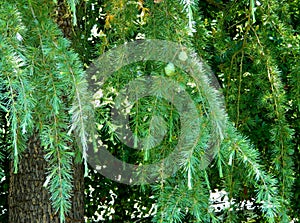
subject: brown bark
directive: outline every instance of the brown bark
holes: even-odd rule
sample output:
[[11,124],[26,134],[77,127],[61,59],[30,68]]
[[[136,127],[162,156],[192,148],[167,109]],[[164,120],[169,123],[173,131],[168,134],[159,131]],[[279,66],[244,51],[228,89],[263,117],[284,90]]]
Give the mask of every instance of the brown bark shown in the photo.
[[57,2],[55,22],[56,22],[63,33],[64,37],[69,38],[72,36],[73,32],[72,21],[73,23],[72,18],[70,10],[68,10],[68,6],[67,6],[65,1],[63,0],[58,0]]
[[[12,164],[10,170],[10,183],[8,203],[9,203],[9,223],[59,223],[59,217],[54,212],[51,205],[50,196],[46,188],[43,187],[46,177],[46,170],[47,164],[44,158],[43,150],[41,148],[39,140],[35,137],[31,137],[28,143],[28,148],[23,152],[21,160],[20,158],[18,173],[16,174],[13,173]],[[73,183],[74,187],[72,199],[72,208],[67,218],[66,222],[71,223],[75,223],[84,222],[84,192],[83,169],[81,164],[74,164],[74,178]]]

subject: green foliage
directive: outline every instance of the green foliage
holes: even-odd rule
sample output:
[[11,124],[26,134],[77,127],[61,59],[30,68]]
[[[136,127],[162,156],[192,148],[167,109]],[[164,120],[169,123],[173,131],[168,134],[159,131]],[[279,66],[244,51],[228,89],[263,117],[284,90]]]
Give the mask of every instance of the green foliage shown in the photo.
[[76,26],[77,22],[76,11],[76,6],[79,2],[79,0],[68,0],[67,2],[71,10],[73,18],[73,26]]
[[[26,139],[34,134],[39,134],[42,146],[46,153],[45,158],[48,163],[48,175],[44,186],[49,189],[54,209],[59,213],[61,222],[65,221],[65,214],[70,210],[70,200],[72,188],[72,169],[74,153],[79,153],[72,147],[73,136],[68,133],[71,115],[73,114],[73,125],[70,131],[78,129],[82,121],[82,110],[75,107],[72,111],[71,106],[73,98],[80,107],[82,95],[77,91],[82,90],[83,72],[77,55],[70,50],[69,42],[62,38],[61,32],[49,17],[54,11],[54,5],[46,1],[34,2],[18,1],[16,5],[7,2],[1,3],[1,67],[1,98],[1,107],[7,114],[11,137],[11,145],[9,150],[13,157],[15,173],[17,170],[19,158],[26,147]],[[81,138],[85,139],[85,128],[79,133]],[[86,148],[83,144],[83,159]]]
[[[235,22],[220,17],[220,24],[229,28],[226,33],[222,31],[224,27],[219,27],[215,34],[216,40],[216,48],[219,56],[216,61],[219,65],[217,70],[220,77],[223,81],[229,115],[239,129],[250,138],[253,143],[259,148],[263,155],[264,163],[270,167],[269,171],[275,175],[279,182],[279,188],[281,208],[281,214],[276,221],[287,222],[292,211],[291,206],[292,188],[295,177],[293,155],[296,148],[294,141],[295,126],[298,112],[294,109],[299,99],[299,89],[295,90],[295,86],[288,87],[291,79],[295,80],[299,72],[296,58],[299,53],[299,40],[292,27],[289,19],[286,15],[290,5],[286,2],[277,2],[263,1],[260,5],[256,5],[255,20],[251,18],[250,13],[242,9],[243,2],[235,5],[237,13],[231,14]],[[294,110],[292,122],[288,122],[290,110]],[[290,92],[296,94],[291,96]]]
[[[25,65],[25,59],[23,55],[23,51],[21,42],[25,32],[25,28],[22,23],[20,13],[13,7],[5,2],[1,6],[1,43],[1,66],[0,64],[1,72],[1,107],[3,112],[7,113],[8,121],[11,126],[11,134],[12,146],[11,153],[14,158],[14,168],[16,173],[18,161],[21,151],[25,149],[25,140],[24,135],[32,125],[32,116],[31,109],[35,101],[29,96],[32,88],[29,79],[30,74],[28,69],[22,69]],[[18,103],[19,100],[22,103]]]
[[[89,222],[94,217],[100,203],[116,209],[112,221],[135,221],[172,222],[288,222],[295,217],[299,217],[300,155],[300,86],[299,63],[300,49],[298,20],[300,15],[299,1],[252,1],[216,1],[154,0],[67,1],[73,16],[73,25],[78,24],[70,42],[64,39],[52,19],[56,1],[30,1],[20,0],[16,3],[8,1],[0,2],[0,67],[1,151],[8,149],[14,162],[14,170],[17,171],[19,158],[26,147],[26,140],[33,134],[39,134],[49,165],[45,185],[51,191],[53,207],[60,213],[62,223],[69,209],[72,186],[72,165],[74,159],[85,162],[87,179],[86,214]],[[190,145],[188,136],[181,150],[179,171],[167,179],[148,185],[130,187],[113,182],[87,170],[87,143],[92,123],[88,122],[93,110],[88,102],[87,85],[84,79],[83,66],[78,57],[87,65],[93,59],[116,46],[137,39],[158,39],[169,40],[191,48],[213,68],[204,67],[201,72],[209,76],[215,73],[222,87],[227,116],[222,108],[219,95],[200,74],[190,76],[170,63],[147,61],[129,65],[119,70],[103,84],[95,111],[100,140],[113,155],[126,162],[141,165],[158,161],[172,152],[181,135],[201,128],[201,136],[195,145]],[[178,110],[163,98],[170,89],[164,89],[165,83],[157,90],[141,80],[139,90],[158,93],[163,97],[145,97],[130,105],[130,127],[134,133],[134,147],[143,143],[144,147],[138,151],[123,144],[118,134],[119,128],[109,118],[112,107],[117,105],[114,100],[124,86],[134,79],[148,76],[168,78],[180,84],[196,105],[199,118],[197,127],[191,123],[181,124],[182,119]],[[209,191],[216,188],[225,189],[235,201],[230,203],[230,207],[217,214],[210,208]],[[239,210],[239,202],[255,197],[255,209],[251,217],[244,211]],[[215,148],[215,158],[206,170],[201,168],[205,152],[210,146]],[[131,218],[135,202],[146,207],[142,214],[145,219]],[[157,211],[153,218],[147,214],[153,204],[157,205]],[[117,196],[113,205],[110,190]],[[110,220],[105,209],[105,221]],[[79,56],[70,49],[71,44]],[[195,61],[195,66],[200,65],[199,61]],[[72,133],[78,136],[75,140]],[[90,186],[95,189],[91,193]]]
[[[181,1],[176,2],[164,1],[157,3],[150,1],[140,2],[110,1],[98,6],[102,14],[89,17],[90,26],[97,25],[97,32],[92,34],[86,42],[92,48],[95,43],[100,54],[114,46],[133,39],[146,38],[154,38],[171,40],[193,48],[208,61],[218,75],[224,89],[227,110],[232,121],[241,132],[249,137],[253,145],[243,137],[228,123],[226,135],[215,161],[208,171],[202,171],[197,168],[208,135],[203,135],[203,142],[191,152],[183,154],[184,160],[179,173],[165,181],[153,186],[153,192],[157,199],[158,211],[154,219],[155,222],[178,222],[182,220],[197,221],[218,221],[237,222],[247,217],[238,211],[238,207],[234,204],[218,217],[209,211],[208,199],[208,193],[195,193],[198,189],[204,191],[215,187],[226,188],[232,198],[242,201],[247,190],[247,197],[255,197],[258,208],[255,212],[269,222],[286,221],[292,212],[290,198],[294,178],[292,152],[295,148],[293,130],[288,122],[287,111],[289,110],[286,92],[282,80],[281,62],[278,64],[278,56],[290,51],[283,44],[273,50],[272,46],[279,43],[274,40],[274,35],[282,25],[278,17],[280,7],[274,3],[249,1],[231,2],[226,5],[210,1],[198,3],[199,11],[196,2]],[[115,87],[103,90],[98,116],[101,129],[102,141],[112,153],[125,161],[131,160],[125,154],[128,149],[119,143],[115,128],[107,117],[113,104],[113,98],[125,83],[140,75],[167,75],[185,86],[189,80],[185,75],[165,64],[150,62],[131,66],[118,71],[107,85]],[[151,98],[151,100],[140,100],[132,109],[132,128],[137,130],[136,135],[149,136],[150,116],[156,114],[167,118],[166,123],[167,135],[172,135],[171,142],[165,139],[161,145],[151,150],[145,149],[141,154],[131,155],[138,158],[140,162],[152,162],[171,152],[162,148],[174,148],[177,130],[183,131],[176,120],[171,118],[170,111],[164,107],[169,105]],[[193,97],[193,90],[186,87],[195,101],[203,103],[208,95],[201,98]],[[215,118],[204,115],[203,119],[209,122]],[[291,39],[293,30],[289,30],[285,36]],[[192,208],[193,199],[199,206],[196,210]],[[191,25],[198,31],[191,36]],[[194,94],[201,93],[204,89],[197,89]],[[212,108],[217,109],[218,105],[211,103]],[[223,119],[223,115],[220,113],[215,117]],[[159,131],[164,135],[163,126]],[[292,103],[299,99],[295,96]],[[262,167],[266,164],[270,169]],[[296,88],[290,83],[291,89]],[[280,54],[275,49],[281,49]],[[189,187],[193,191],[186,191]],[[218,5],[213,9],[212,5]],[[203,111],[198,112],[203,115]]]

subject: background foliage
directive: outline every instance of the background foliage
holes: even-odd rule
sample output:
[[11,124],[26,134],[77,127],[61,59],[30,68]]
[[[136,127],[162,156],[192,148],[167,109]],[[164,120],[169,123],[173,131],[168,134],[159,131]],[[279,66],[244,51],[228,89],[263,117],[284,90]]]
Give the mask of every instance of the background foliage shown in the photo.
[[[203,1],[195,2],[190,8],[186,5],[187,11],[181,11],[186,1],[170,3],[168,9],[164,8],[164,2],[156,4],[152,1],[138,2],[125,7],[118,7],[127,2],[121,1],[113,1],[109,3],[103,2],[87,4],[85,10],[90,10],[89,17],[91,22],[93,14],[95,21],[88,24],[89,30],[96,26],[97,32],[86,32],[84,36],[89,36],[89,42],[84,44],[98,50],[100,54],[112,45],[132,39],[149,38],[171,39],[194,47],[198,54],[204,58],[218,76],[224,90],[227,111],[231,120],[240,132],[248,137],[261,154],[262,163],[269,167],[268,172],[277,176],[279,183],[279,190],[281,207],[290,209],[279,211],[284,214],[279,217],[283,222],[288,222],[287,212],[292,216],[297,216],[299,208],[296,200],[289,200],[298,196],[299,180],[298,162],[299,154],[299,84],[294,85],[299,79],[297,60],[299,53],[299,37],[297,33],[299,12],[298,1],[275,2],[255,1]],[[240,200],[254,196],[253,187],[247,183],[231,182],[227,180],[227,185]],[[219,179],[219,174],[212,170],[210,174],[214,187],[223,187],[226,180]],[[189,37],[188,22],[189,17],[193,19],[195,32],[193,37]],[[233,166],[231,174],[240,179],[244,178],[237,172],[241,170]],[[178,34],[181,30],[188,30],[183,34]],[[169,4],[165,0],[165,5]],[[176,11],[172,15],[172,10]],[[183,12],[182,16],[179,12]]]
[[[0,75],[1,89],[1,123],[3,131],[1,139],[1,154],[11,153],[17,168],[18,154],[22,152],[22,142],[27,139],[18,135],[19,127],[27,126],[28,131],[38,130],[49,154],[49,176],[54,175],[56,165],[72,165],[67,161],[75,155],[72,150],[64,154],[66,160],[57,160],[57,153],[69,147],[70,136],[66,135],[70,120],[73,116],[73,129],[81,135],[81,147],[84,151],[85,132],[78,123],[83,111],[71,104],[77,91],[83,94],[84,85],[82,68],[107,50],[128,41],[153,38],[173,41],[193,48],[210,67],[218,78],[225,98],[227,118],[220,113],[218,118],[224,121],[226,135],[211,166],[205,171],[199,171],[196,160],[207,145],[208,132],[191,155],[190,162],[183,163],[181,170],[174,176],[159,184],[131,187],[110,181],[90,169],[86,178],[86,220],[92,222],[98,218],[95,213],[103,212],[105,221],[121,222],[150,222],[194,222],[288,222],[293,218],[300,218],[300,208],[298,200],[300,196],[299,158],[300,108],[300,78],[298,60],[300,56],[299,33],[299,0],[267,1],[255,1],[251,0],[233,1],[210,0],[202,1],[137,0],[133,1],[118,0],[102,1],[68,1],[71,11],[66,10],[70,19],[76,3],[76,25],[69,32],[70,43],[63,39],[60,32],[48,16],[48,12],[55,12],[56,2],[45,1],[46,8],[19,0],[16,8],[6,2],[1,4],[1,59]],[[126,67],[117,72],[104,88],[96,114],[101,139],[115,156],[136,164],[154,161],[163,157],[157,151],[170,152],[164,148],[173,148],[180,130],[179,119],[175,110],[163,101],[148,99],[139,101],[139,107],[135,106],[131,112],[137,136],[149,136],[150,115],[157,114],[167,119],[168,136],[156,150],[136,152],[120,143],[108,116],[114,97],[120,88],[138,75],[157,75],[166,76],[164,63],[146,62]],[[209,189],[225,189],[235,201],[231,207],[217,214],[209,208]],[[176,69],[173,79],[183,84],[194,100],[203,106],[198,109],[208,124],[212,117],[203,115],[203,109],[211,109],[205,102],[205,98],[199,98],[200,88],[195,90],[186,85],[190,81],[182,71]],[[239,209],[238,203],[251,198],[256,198],[256,208],[250,213]],[[66,186],[63,190],[66,199],[69,195],[69,172],[63,174]],[[49,178],[49,189],[54,193],[60,185],[54,180]],[[68,210],[68,203],[63,204],[61,199],[53,197],[54,207],[61,205]],[[148,214],[154,203],[158,205],[154,218]],[[49,141],[54,131],[59,132],[58,142]],[[39,23],[33,23],[32,11],[23,6],[32,7]],[[132,214],[137,212],[137,200],[144,219]],[[24,42],[14,39],[18,33],[24,38]],[[5,193],[8,178],[0,186]],[[2,154],[3,169],[7,168],[7,162]],[[9,92],[9,86],[17,92],[17,96]],[[32,77],[32,72],[42,73],[46,74]],[[75,68],[74,76],[70,75],[70,67]],[[9,79],[7,73],[14,73],[13,79]],[[8,134],[7,121],[11,127]],[[69,44],[76,52],[66,50],[70,49]],[[60,121],[55,125],[55,116]],[[13,19],[5,15],[16,15]],[[29,83],[22,88],[22,82]],[[72,89],[70,95],[65,89]],[[193,173],[191,181],[189,170]],[[192,189],[188,190],[192,180]],[[37,106],[36,101],[43,102]],[[65,210],[60,209],[62,216]],[[149,120],[142,124],[141,120]],[[6,145],[12,145],[6,150]]]

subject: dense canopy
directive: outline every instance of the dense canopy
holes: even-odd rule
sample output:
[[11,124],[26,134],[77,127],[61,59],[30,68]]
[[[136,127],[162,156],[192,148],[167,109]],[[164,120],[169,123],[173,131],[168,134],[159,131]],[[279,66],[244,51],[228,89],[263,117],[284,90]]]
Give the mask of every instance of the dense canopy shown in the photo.
[[[25,0],[5,0],[0,2],[0,174],[0,209],[0,222],[8,222],[19,218],[14,217],[13,192],[16,187],[37,188],[31,180],[32,185],[17,185],[17,177],[28,170],[23,169],[28,156],[34,158],[33,148],[39,152],[46,167],[40,173],[38,163],[35,175],[40,175],[43,183],[38,187],[47,189],[53,214],[62,222],[76,222],[70,220],[76,210],[74,202],[85,175],[85,204],[81,208],[85,216],[85,222],[96,222],[100,215],[104,222],[287,222],[300,218],[300,178],[299,174],[300,140],[300,50],[299,22],[300,18],[300,2],[296,0],[277,1],[273,0],[208,0],[204,1],[188,0]],[[175,159],[163,162],[152,172],[158,176],[153,182],[136,185],[122,184],[101,175],[91,163],[89,149],[90,141],[105,147],[114,157],[138,167],[153,163],[158,163],[178,149]],[[110,61],[99,66],[103,54],[116,51],[117,47],[134,42],[141,44],[159,40],[177,44],[183,50],[167,61],[159,61],[160,53],[168,55],[168,45],[154,46],[146,51],[140,60],[122,67],[123,61],[132,60],[136,52],[119,51],[113,53]],[[93,95],[89,94],[91,67],[101,70],[114,70],[113,74],[97,85],[100,90]],[[210,193],[216,189],[226,191],[230,203],[228,207],[218,212],[212,208]],[[114,107],[124,107],[121,113],[128,115],[128,126],[112,119]],[[254,209],[250,211],[242,208],[242,202],[252,201]],[[124,142],[122,132],[124,128],[132,132],[127,138],[132,144]],[[175,162],[177,169],[166,177],[164,172]],[[82,163],[84,171],[77,170],[75,166]],[[189,100],[179,93],[184,91]]]

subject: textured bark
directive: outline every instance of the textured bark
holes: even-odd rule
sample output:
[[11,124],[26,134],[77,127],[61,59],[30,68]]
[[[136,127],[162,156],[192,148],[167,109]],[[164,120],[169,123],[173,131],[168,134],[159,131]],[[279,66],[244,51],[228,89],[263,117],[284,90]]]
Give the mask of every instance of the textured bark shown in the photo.
[[63,33],[65,38],[70,38],[72,35],[73,30],[72,25],[72,17],[70,13],[70,10],[68,10],[68,6],[67,6],[65,1],[63,0],[58,0],[57,3],[56,12],[55,10],[56,16],[55,21]]
[[[19,163],[19,169],[17,174],[13,173],[12,165],[11,164],[10,172],[9,205],[9,223],[58,223],[59,219],[52,208],[50,200],[50,195],[47,190],[43,187],[46,177],[46,170],[47,164],[43,157],[44,155],[39,142],[34,136],[29,141],[27,150],[23,153]],[[84,187],[83,170],[82,165],[76,164],[74,166],[74,189],[72,199],[72,208],[67,218],[66,222],[71,223],[75,223],[84,222]]]

